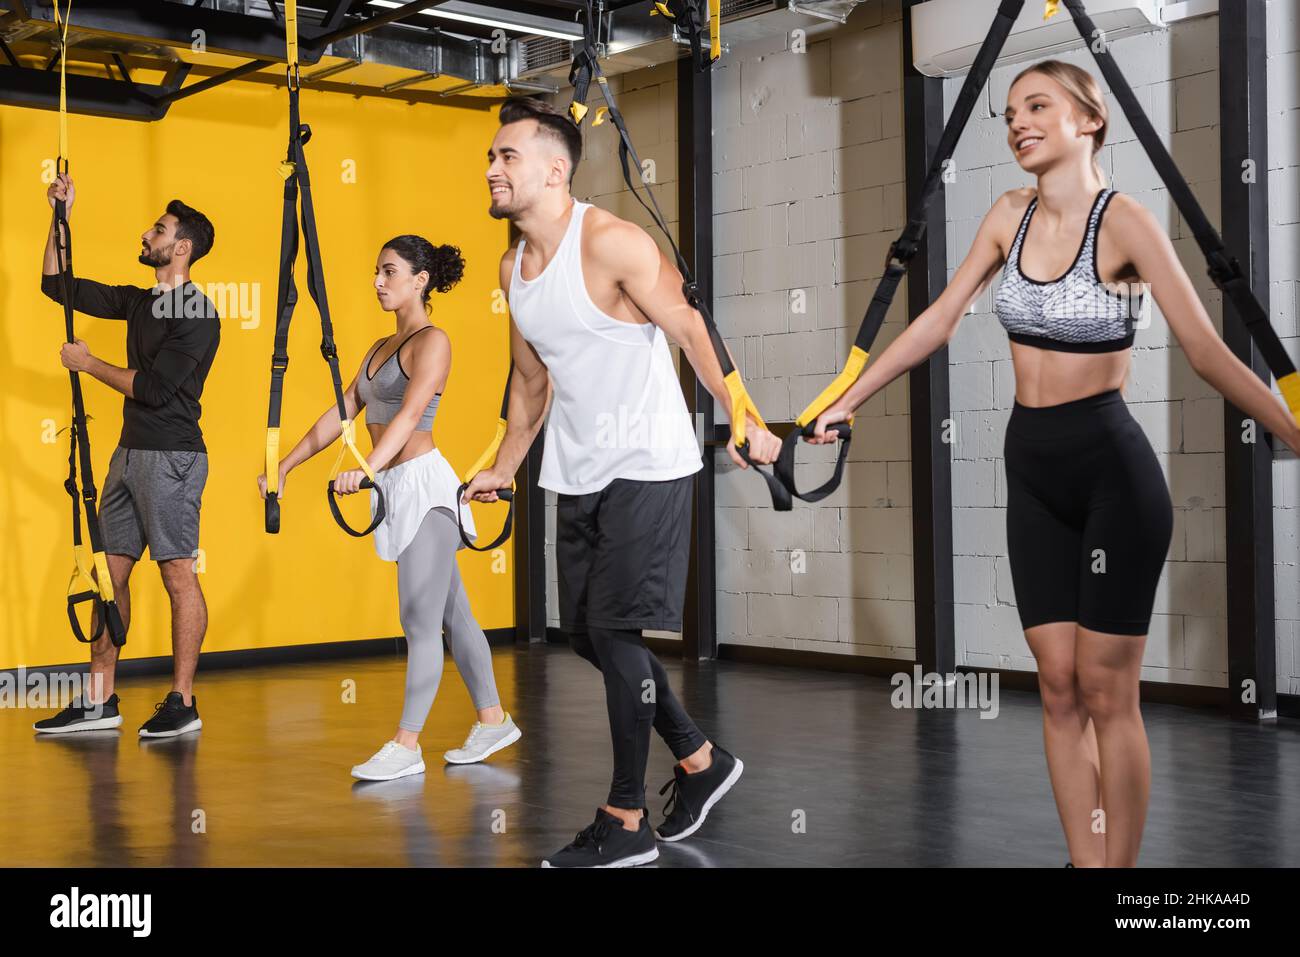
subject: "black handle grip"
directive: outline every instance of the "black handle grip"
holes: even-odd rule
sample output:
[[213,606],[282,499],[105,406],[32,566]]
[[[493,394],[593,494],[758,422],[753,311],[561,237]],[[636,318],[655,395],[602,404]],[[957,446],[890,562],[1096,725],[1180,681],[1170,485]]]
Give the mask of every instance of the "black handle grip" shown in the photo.
[[264,501],[264,521],[265,531],[269,534],[278,534],[280,530],[280,510],[278,498],[278,494],[274,492],[268,492]]
[[490,551],[500,546],[509,536],[512,528],[514,505],[514,499],[513,490],[509,488],[495,490],[498,498],[509,503],[506,517],[502,532],[490,543],[483,546],[476,545],[468,536],[464,529],[459,506],[460,501],[468,487],[468,483],[464,483],[457,489],[457,521],[462,541],[464,545],[472,550],[482,552]]
[[799,492],[795,479],[795,454],[799,438],[815,436],[815,420],[802,427],[793,430],[783,439],[781,452],[773,468],[781,483],[791,496],[810,503],[820,501],[834,492],[841,483],[852,434],[852,429],[848,422],[837,422],[828,426],[826,431],[838,434],[840,446],[833,474],[829,480],[821,486],[808,492]]
[[744,443],[736,445],[736,450],[748,465],[767,482],[774,510],[779,511],[789,511],[792,507],[792,500],[789,492],[776,475],[774,470],[770,472],[764,471],[758,463],[754,462],[749,453],[750,444],[747,438]]
[[[67,612],[72,632],[78,641],[84,643],[92,643],[102,637],[106,625],[112,644],[120,648],[126,643],[126,632],[116,602],[101,602],[98,592],[88,591],[67,597]],[[86,601],[94,601],[92,620],[96,621],[97,625],[92,636],[87,638],[77,617],[76,606]]]
[[360,489],[374,489],[377,497],[377,504],[374,517],[369,525],[363,530],[357,530],[348,525],[337,504],[333,480],[329,482],[327,488],[328,502],[335,521],[345,532],[354,537],[363,537],[373,532],[384,519],[386,515],[386,506],[382,491],[376,487],[371,478],[367,477],[360,482]]
[[[91,643],[97,640],[102,635],[105,623],[105,617],[99,613],[100,604],[98,593],[94,591],[88,591],[67,597],[67,612],[72,632],[78,641],[84,643]],[[91,637],[87,638],[77,616],[77,610],[76,606],[87,601],[95,602],[91,620],[97,622],[98,626]]]

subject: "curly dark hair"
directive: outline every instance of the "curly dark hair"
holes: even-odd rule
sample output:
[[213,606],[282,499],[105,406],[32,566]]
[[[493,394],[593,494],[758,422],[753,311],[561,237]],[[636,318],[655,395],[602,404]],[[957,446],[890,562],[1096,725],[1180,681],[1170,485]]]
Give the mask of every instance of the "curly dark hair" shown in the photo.
[[448,244],[435,246],[419,235],[404,234],[385,243],[383,248],[392,250],[409,265],[414,275],[427,270],[431,280],[422,292],[422,301],[428,307],[431,290],[446,294],[463,278],[465,262],[458,247]]

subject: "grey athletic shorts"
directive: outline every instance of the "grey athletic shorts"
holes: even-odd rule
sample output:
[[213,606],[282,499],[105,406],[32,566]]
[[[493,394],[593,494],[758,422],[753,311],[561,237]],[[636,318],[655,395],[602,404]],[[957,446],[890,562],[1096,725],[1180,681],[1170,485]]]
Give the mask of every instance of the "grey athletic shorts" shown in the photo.
[[195,557],[198,548],[200,503],[208,471],[207,454],[203,452],[130,449],[119,446],[113,451],[100,500],[99,515],[106,553],[127,555],[138,561],[147,545],[153,561]]

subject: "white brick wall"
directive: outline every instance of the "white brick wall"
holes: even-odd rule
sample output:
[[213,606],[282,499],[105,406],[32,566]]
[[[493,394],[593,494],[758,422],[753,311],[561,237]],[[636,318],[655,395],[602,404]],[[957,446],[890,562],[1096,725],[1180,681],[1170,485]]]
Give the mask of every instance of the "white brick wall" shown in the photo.
[[[800,52],[780,37],[734,48],[714,73],[715,242],[726,236],[726,245],[716,247],[715,272],[718,322],[763,413],[772,420],[789,420],[820,392],[842,364],[880,272],[888,244],[905,220],[901,102],[901,16],[897,4],[872,0],[860,6],[845,27],[813,40]],[[775,514],[762,482],[718,457],[718,602],[729,611],[720,641],[787,648],[906,658],[914,654],[907,380],[901,379],[862,408],[844,484],[822,503]],[[811,485],[830,473],[835,449],[799,448],[800,479]],[[905,290],[876,344],[879,350],[903,331]]]
[[[1157,308],[1149,328],[1139,331],[1126,398],[1157,454],[1170,485],[1175,511],[1174,539],[1158,591],[1144,670],[1146,679],[1222,686],[1226,680],[1224,514],[1221,399],[1192,372]],[[950,350],[950,381],[958,441],[953,446],[954,535],[958,662],[1033,669],[1019,625],[1006,555],[1003,439],[1015,392],[1008,343],[991,309],[996,282],[960,325]],[[1217,227],[1219,221],[1217,19],[1210,17],[1180,23],[1168,31],[1116,41],[1112,49],[1142,104]],[[1031,182],[1009,155],[1000,114],[1019,65],[996,70],[956,153],[958,179],[947,188],[949,276],[954,272],[991,202],[1004,191]],[[1204,261],[1105,82],[1111,127],[1099,160],[1113,187],[1138,198],[1167,225],[1187,271],[1200,291],[1206,292]],[[1062,56],[1102,78],[1089,52],[1082,50]],[[946,110],[954,104],[961,80],[945,82]],[[1206,296],[1208,310],[1218,323],[1218,296]]]
[[[821,390],[842,362],[878,276],[885,249],[904,221],[900,17],[897,0],[867,0],[844,26],[793,52],[784,36],[735,45],[714,72],[715,317],[759,406],[771,420],[789,420]],[[717,458],[718,638],[723,642],[905,658],[913,656],[909,410],[906,375],[862,406],[844,485],[823,503],[774,514],[763,482]],[[1143,678],[1218,686],[1226,683],[1225,550],[1221,398],[1192,371],[1157,308],[1149,327],[1139,330],[1126,397],[1157,453],[1176,509],[1173,542],[1157,595]],[[991,312],[992,288],[965,318],[949,350],[953,420],[954,574],[958,663],[1029,670],[1035,666],[1020,629],[1006,554],[1003,437],[1016,386],[1005,335]],[[1144,107],[1215,224],[1219,225],[1217,18],[1183,21],[1166,32],[1120,40],[1112,48]],[[1295,355],[1300,267],[1300,16],[1292,0],[1271,0],[1269,29],[1270,175],[1274,323]],[[1008,154],[1000,113],[1017,66],[996,71],[956,152],[958,180],[946,190],[950,276],[995,197],[1028,180]],[[1112,123],[1100,164],[1114,187],[1137,197],[1165,225],[1216,326],[1221,323],[1219,298],[1205,274],[1202,257],[1105,83]],[[1300,465],[1275,465],[1279,690],[1300,692]],[[613,79],[639,150],[657,162],[659,200],[675,226],[675,79],[666,65]],[[611,127],[589,138],[574,192],[648,226],[643,210],[622,191]],[[801,478],[814,483],[829,472],[833,450],[800,447]],[[878,355],[905,327],[905,287],[872,351]],[[1065,56],[1102,78],[1086,50]],[[950,110],[961,80],[945,83],[946,108]],[[795,310],[796,289],[807,308]]]
[[[1268,7],[1267,55],[1270,120],[1268,161],[1270,224],[1271,319],[1294,361],[1300,354],[1297,338],[1297,281],[1300,277],[1300,142],[1296,139],[1300,124],[1300,10],[1294,0],[1270,0]],[[1274,553],[1277,660],[1277,691],[1300,695],[1300,461],[1274,462]]]

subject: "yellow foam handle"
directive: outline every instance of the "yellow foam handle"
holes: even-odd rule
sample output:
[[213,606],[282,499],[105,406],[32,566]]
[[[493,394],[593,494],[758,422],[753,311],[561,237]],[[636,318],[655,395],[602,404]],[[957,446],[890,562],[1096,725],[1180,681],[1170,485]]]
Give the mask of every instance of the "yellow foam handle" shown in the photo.
[[720,31],[720,0],[709,0],[710,44],[710,61],[715,61],[721,56]]
[[1060,0],[1046,0],[1043,19],[1047,20],[1060,13]]
[[265,452],[265,471],[267,490],[268,494],[278,493],[279,451],[280,428],[272,427],[267,429]]
[[468,483],[480,472],[491,467],[495,464],[496,456],[507,430],[507,423],[505,419],[499,418],[497,422],[496,431],[493,439],[486,449],[463,476],[461,481]]
[[288,64],[291,70],[299,64],[296,0],[285,0],[284,7],[286,42],[286,51]]
[[664,2],[655,2],[650,14],[652,16],[660,14],[670,19],[675,19],[674,15]]
[[869,353],[855,345],[852,349],[843,369],[833,382],[812,401],[795,421],[798,426],[803,427],[816,420],[828,407],[845,394],[859,377],[869,358]]
[[99,591],[93,575],[93,565],[88,555],[87,548],[84,544],[73,546],[74,556],[74,568],[70,578],[67,594],[70,597],[88,591]]
[[569,107],[569,111],[575,123],[580,124],[587,113],[589,108],[584,104],[580,103],[575,100]]
[[734,370],[723,379],[731,400],[730,415],[731,435],[736,445],[741,446],[746,442],[747,414],[752,415],[758,425],[763,428],[767,427],[743,384],[738,370]]
[[1292,372],[1278,380],[1278,384],[1284,398],[1293,415],[1300,423],[1300,373]]
[[102,602],[114,602],[114,590],[106,559],[106,554],[102,551],[94,552],[93,561],[98,589]]
[[345,454],[350,452],[360,468],[373,483],[375,479],[375,474],[368,462],[355,445],[355,421],[344,419],[341,424],[341,434],[342,440],[330,474],[331,481],[339,474]]

